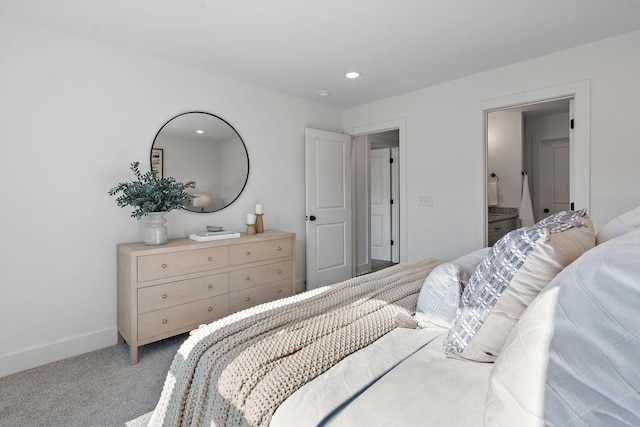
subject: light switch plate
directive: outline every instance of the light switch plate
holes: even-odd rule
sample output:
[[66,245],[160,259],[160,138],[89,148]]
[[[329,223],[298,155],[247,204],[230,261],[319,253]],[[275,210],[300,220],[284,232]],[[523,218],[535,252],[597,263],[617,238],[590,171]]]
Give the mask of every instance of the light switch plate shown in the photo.
[[419,196],[418,201],[418,206],[432,207],[433,205],[433,197],[431,196]]

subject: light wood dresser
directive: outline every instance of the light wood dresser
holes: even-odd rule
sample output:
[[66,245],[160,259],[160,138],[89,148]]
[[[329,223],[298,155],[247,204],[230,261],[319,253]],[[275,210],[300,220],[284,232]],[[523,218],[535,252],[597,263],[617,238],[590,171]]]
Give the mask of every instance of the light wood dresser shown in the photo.
[[165,246],[146,246],[142,243],[120,244],[117,248],[118,278],[118,320],[119,342],[126,341],[130,348],[130,358],[132,365],[138,361],[138,347],[194,329],[203,324],[258,304],[289,296],[294,295],[295,233],[267,230],[263,233],[238,238],[205,242],[197,242],[187,239],[170,240]]

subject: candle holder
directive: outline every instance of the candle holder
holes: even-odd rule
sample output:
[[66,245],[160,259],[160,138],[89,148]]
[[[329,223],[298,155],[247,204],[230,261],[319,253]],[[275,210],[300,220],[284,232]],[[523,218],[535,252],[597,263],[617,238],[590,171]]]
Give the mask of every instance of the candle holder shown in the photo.
[[246,235],[255,235],[256,233],[256,228],[255,224],[247,224]]
[[263,215],[265,214],[260,214],[256,213],[256,221],[255,225],[256,233],[262,233],[264,232]]

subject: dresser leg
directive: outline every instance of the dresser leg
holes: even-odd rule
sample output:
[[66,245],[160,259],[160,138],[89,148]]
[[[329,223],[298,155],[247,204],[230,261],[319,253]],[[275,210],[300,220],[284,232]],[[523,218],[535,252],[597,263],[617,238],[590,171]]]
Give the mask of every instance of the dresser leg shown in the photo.
[[136,347],[130,346],[130,364],[137,364],[138,360],[138,348]]

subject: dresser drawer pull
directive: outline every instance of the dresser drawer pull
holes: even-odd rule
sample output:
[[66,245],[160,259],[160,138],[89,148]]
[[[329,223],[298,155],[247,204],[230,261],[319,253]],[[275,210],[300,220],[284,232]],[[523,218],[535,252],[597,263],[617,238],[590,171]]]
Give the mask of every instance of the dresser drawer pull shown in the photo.
[[162,266],[162,268],[167,268],[167,264],[165,263],[163,263]]
[[209,284],[208,287],[210,289],[212,289],[213,285],[211,284]]
[[249,281],[250,279],[250,277],[248,276],[246,276],[245,280]]
[[247,251],[246,250],[245,255],[249,256],[247,255],[250,255],[250,253],[251,252]]
[[282,248],[279,246],[277,248],[278,251],[281,251]]
[[163,294],[162,297],[164,299],[165,299],[169,296],[167,294]]
[[277,273],[280,274],[283,272],[279,269],[278,271],[277,269]]
[[246,297],[245,301],[248,301],[246,302],[250,301],[250,298],[249,297]]
[[208,257],[208,261],[212,261],[214,259],[212,257]]
[[208,307],[208,310],[209,312],[212,311],[212,307]]
[[277,289],[277,293],[281,293],[282,292],[281,289]]
[[167,319],[163,319],[162,322],[164,324],[168,323],[168,320]]

